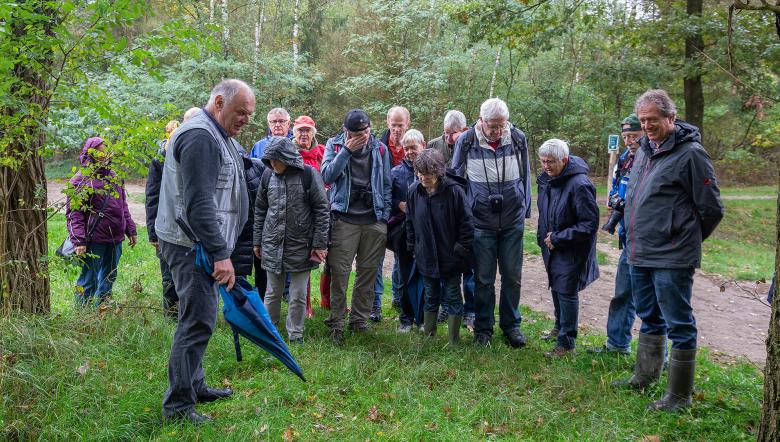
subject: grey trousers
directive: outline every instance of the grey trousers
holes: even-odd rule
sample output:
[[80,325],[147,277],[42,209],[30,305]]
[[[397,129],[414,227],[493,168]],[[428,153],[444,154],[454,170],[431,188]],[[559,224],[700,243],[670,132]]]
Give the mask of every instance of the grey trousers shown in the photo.
[[163,398],[163,413],[169,415],[175,412],[183,412],[193,409],[199,393],[204,392],[206,387],[202,365],[203,356],[216,324],[218,303],[218,286],[211,276],[194,267],[195,255],[190,252],[190,248],[160,241],[160,249],[162,256],[170,268],[179,297],[178,325],[173,339],[168,367],[168,387]]
[[[303,337],[306,308],[307,288],[309,279],[310,271],[303,272],[290,272],[291,280],[289,290],[289,301],[288,312],[286,322],[286,328],[289,340]],[[264,300],[264,304],[274,325],[278,327],[280,318],[281,304],[282,296],[285,288],[286,276],[285,272],[278,274],[267,272],[268,290]]]
[[383,222],[378,222],[368,225],[357,225],[348,223],[337,219],[331,230],[331,244],[328,250],[327,260],[331,270],[331,309],[330,316],[325,322],[331,329],[343,330],[346,313],[346,292],[353,261],[356,261],[356,275],[352,295],[352,306],[349,321],[350,328],[366,328],[374,297],[374,283],[377,273],[377,267],[384,254],[387,235],[387,225]]

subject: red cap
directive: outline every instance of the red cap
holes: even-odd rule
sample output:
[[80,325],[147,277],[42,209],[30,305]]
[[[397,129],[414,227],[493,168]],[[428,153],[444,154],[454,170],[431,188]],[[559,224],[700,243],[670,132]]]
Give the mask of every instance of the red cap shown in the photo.
[[294,124],[294,129],[305,127],[315,128],[316,129],[314,120],[311,117],[304,115],[295,119]]

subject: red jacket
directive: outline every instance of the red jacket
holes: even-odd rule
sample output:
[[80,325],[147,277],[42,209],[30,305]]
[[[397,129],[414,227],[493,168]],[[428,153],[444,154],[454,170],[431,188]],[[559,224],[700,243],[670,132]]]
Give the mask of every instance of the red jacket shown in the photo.
[[305,164],[310,166],[320,172],[320,166],[323,158],[324,150],[324,145],[318,144],[309,150],[299,149],[299,152]]

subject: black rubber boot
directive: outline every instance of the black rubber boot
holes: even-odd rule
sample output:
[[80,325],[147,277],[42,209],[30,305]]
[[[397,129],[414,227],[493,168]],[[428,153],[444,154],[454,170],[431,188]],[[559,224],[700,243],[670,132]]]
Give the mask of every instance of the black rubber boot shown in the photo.
[[688,350],[678,350],[672,349],[670,361],[667,390],[662,399],[656,401],[648,406],[648,410],[669,411],[677,411],[691,406],[692,402],[691,398],[693,390],[696,359],[696,349]]
[[459,342],[460,326],[461,328],[462,316],[460,315],[450,315],[448,318],[448,341],[451,346],[457,346]]
[[437,324],[437,312],[429,312],[425,311],[423,318],[424,319],[423,328],[424,336],[429,337],[435,336],[436,332]]
[[613,386],[627,386],[636,389],[642,389],[659,379],[663,367],[666,344],[666,335],[651,335],[639,333],[636,362],[634,366],[634,372],[630,379],[626,380],[613,382]]

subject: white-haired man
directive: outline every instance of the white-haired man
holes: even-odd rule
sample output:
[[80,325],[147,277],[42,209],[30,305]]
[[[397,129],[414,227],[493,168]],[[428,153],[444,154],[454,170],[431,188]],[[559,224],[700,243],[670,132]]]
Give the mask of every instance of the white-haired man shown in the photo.
[[454,148],[458,138],[469,129],[465,116],[460,110],[450,110],[445,115],[443,123],[443,131],[442,136],[435,138],[428,143],[427,148],[431,148],[440,152],[448,164],[451,162]]
[[[230,258],[238,236],[247,220],[249,204],[240,145],[234,138],[248,121],[255,108],[254,94],[247,84],[239,80],[231,79],[220,82],[212,91],[207,105],[176,130],[170,140],[165,159],[158,212],[155,224],[161,254],[170,268],[179,297],[179,316],[168,365],[168,388],[163,399],[163,414],[165,418],[200,423],[211,419],[194,411],[196,402],[208,402],[232,395],[231,389],[214,389],[206,386],[202,364],[203,355],[216,324],[218,301],[218,284],[225,284],[231,289],[235,281],[235,272]],[[185,223],[214,259],[214,273],[208,276],[195,268],[195,257],[191,250],[193,244],[178,222]]]
[[267,136],[255,143],[250,152],[250,158],[262,159],[265,148],[272,137],[277,136],[285,136],[290,139],[292,139],[293,135],[290,129],[291,118],[289,113],[286,109],[279,107],[270,110],[267,115],[268,131]]
[[524,133],[509,123],[509,111],[505,102],[497,98],[487,99],[481,106],[480,118],[476,125],[458,138],[453,155],[452,166],[456,173],[467,178],[468,182],[467,192],[473,211],[475,229],[474,242],[474,252],[477,264],[476,271],[475,311],[476,315],[474,324],[475,342],[480,346],[488,345],[492,336],[495,319],[494,312],[496,302],[495,283],[497,265],[501,272],[501,286],[499,306],[499,324],[509,345],[515,348],[523,347],[527,341],[519,328],[521,321],[519,307],[522,267],[524,220],[530,216],[531,204],[530,169],[526,139]]

